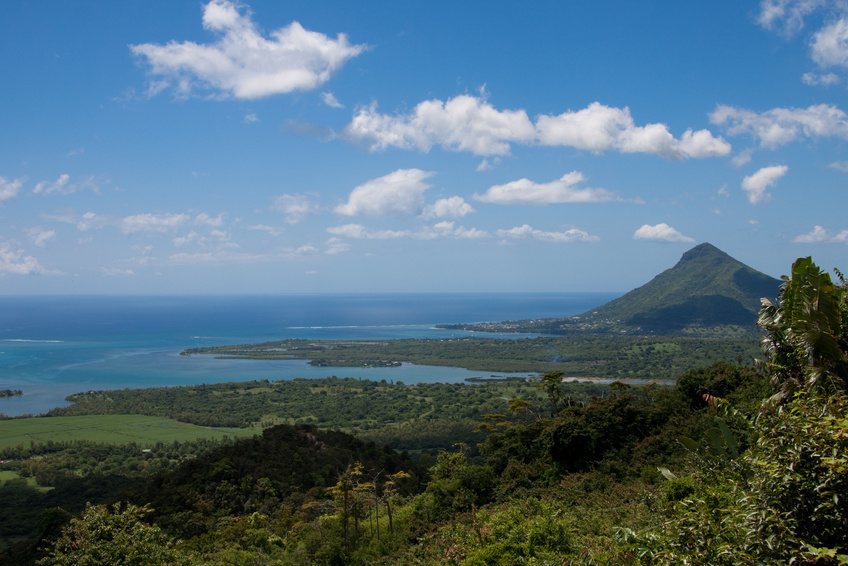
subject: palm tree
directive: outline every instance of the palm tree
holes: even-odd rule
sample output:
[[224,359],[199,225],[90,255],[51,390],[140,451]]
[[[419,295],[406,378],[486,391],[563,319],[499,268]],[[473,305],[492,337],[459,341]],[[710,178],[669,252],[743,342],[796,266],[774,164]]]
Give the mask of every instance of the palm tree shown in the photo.
[[844,279],[840,272],[836,271],[840,284],[835,284],[829,275],[812,262],[810,257],[797,259],[793,265],[791,278],[783,275],[784,282],[780,291],[778,305],[764,298],[757,323],[768,333],[760,344],[767,358],[764,367],[780,399],[785,400],[791,397],[797,390],[821,390],[825,393],[848,388],[848,293]]

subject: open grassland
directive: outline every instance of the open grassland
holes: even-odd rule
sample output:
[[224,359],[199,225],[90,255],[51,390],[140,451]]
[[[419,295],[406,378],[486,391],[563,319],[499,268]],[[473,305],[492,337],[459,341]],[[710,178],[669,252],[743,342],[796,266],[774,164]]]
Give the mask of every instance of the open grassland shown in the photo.
[[38,443],[84,440],[95,442],[119,445],[134,442],[140,445],[153,445],[159,442],[170,443],[174,441],[185,442],[201,438],[220,439],[225,435],[233,438],[248,437],[258,433],[256,429],[199,426],[175,421],[167,418],[137,415],[86,415],[82,416],[52,417],[35,417],[0,421],[0,449],[20,445],[29,446],[31,441]]

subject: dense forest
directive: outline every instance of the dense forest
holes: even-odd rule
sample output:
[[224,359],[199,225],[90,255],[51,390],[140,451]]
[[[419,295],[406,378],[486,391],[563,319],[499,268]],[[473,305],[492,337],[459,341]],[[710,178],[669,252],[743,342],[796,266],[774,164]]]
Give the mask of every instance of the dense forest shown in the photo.
[[[491,412],[476,414],[476,453],[467,442],[444,447],[434,458],[426,452],[406,453],[304,420],[275,424],[249,440],[230,441],[184,458],[151,450],[145,458],[159,460],[158,469],[137,465],[136,472],[96,476],[91,467],[66,479],[112,479],[118,485],[91,495],[83,511],[61,505],[41,512],[29,540],[17,542],[4,555],[9,564],[163,564],[358,565],[455,564],[459,565],[570,564],[848,564],[848,289],[839,272],[835,282],[806,257],[795,262],[776,303],[765,301],[759,315],[764,357],[757,367],[725,361],[693,368],[681,374],[674,387],[632,386],[617,381],[582,398],[554,371],[493,401]],[[321,387],[349,387],[379,395],[396,395],[412,386],[331,379]],[[241,397],[265,395],[273,383],[234,384],[233,407]],[[23,478],[33,472],[32,455],[20,454],[14,462]],[[445,401],[479,386],[446,386]],[[102,396],[91,399],[92,407],[117,403]],[[5,483],[0,492],[28,493],[22,485],[12,491]],[[186,388],[174,398],[193,395]]]

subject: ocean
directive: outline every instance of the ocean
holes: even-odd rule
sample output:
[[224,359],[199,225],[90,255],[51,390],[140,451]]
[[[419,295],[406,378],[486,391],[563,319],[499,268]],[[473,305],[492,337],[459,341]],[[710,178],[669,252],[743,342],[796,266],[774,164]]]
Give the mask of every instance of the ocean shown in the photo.
[[9,416],[44,413],[55,407],[68,405],[65,396],[82,391],[188,385],[262,379],[274,380],[336,376],[415,383],[458,382],[483,374],[462,369],[405,364],[398,368],[315,368],[303,361],[217,360],[208,356],[180,357],[181,350],[193,347],[247,343],[292,338],[352,340],[456,337],[470,334],[463,331],[435,329],[434,324],[479,322],[568,316],[586,311],[620,296],[614,293],[508,293],[464,294],[365,294],[168,296],[0,296],[0,388],[24,391],[20,397],[0,398],[0,412]]

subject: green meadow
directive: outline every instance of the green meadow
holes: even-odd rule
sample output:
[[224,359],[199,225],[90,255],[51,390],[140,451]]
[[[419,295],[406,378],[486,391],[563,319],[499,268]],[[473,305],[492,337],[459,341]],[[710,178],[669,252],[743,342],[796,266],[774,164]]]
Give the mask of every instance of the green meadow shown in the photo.
[[35,417],[0,421],[0,449],[21,444],[28,446],[31,441],[36,443],[59,442],[82,440],[119,445],[134,442],[140,445],[152,445],[158,442],[189,441],[201,438],[220,439],[225,435],[236,438],[253,436],[259,430],[240,428],[208,427],[189,424],[161,417],[134,415],[87,415],[83,416],[51,417]]

